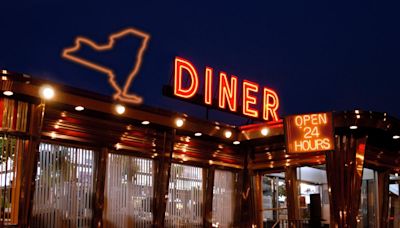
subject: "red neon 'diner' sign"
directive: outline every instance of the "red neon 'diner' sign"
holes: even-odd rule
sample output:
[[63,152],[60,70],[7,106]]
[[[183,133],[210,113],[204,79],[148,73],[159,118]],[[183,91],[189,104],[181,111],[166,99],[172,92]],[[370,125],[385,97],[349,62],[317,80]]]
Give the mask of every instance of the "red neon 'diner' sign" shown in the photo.
[[[215,75],[213,68],[206,67],[204,71],[204,91],[201,91],[204,95],[203,103],[212,106],[218,105],[218,108],[231,111],[232,112],[240,112],[248,117],[261,118],[266,121],[278,121],[279,119],[277,112],[279,105],[279,99],[276,92],[266,87],[261,88],[257,83],[246,80],[244,80],[240,86],[237,77],[233,75],[229,76],[224,72],[219,72],[219,75]],[[174,64],[174,82],[173,95],[185,99],[190,99],[199,93],[199,79],[200,73],[190,61],[176,56]],[[258,98],[258,93],[262,93],[262,110],[258,110],[256,107],[259,101]],[[238,87],[242,86],[242,101],[240,106],[238,104],[239,96]],[[218,83],[218,90],[217,94],[213,95],[213,83]],[[217,104],[213,104],[213,98],[218,94]],[[187,79],[189,79],[189,83],[185,84]],[[184,77],[185,73],[188,77]],[[241,110],[237,109],[241,106]],[[216,76],[218,79],[214,79]]]

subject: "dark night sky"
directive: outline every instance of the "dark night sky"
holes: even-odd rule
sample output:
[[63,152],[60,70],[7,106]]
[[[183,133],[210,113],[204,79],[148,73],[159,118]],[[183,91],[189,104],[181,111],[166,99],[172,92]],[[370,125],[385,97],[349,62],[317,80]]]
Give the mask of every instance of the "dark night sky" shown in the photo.
[[[360,109],[386,112],[400,118],[400,53],[400,22],[399,5],[392,5],[383,1],[347,1],[343,4],[324,1],[265,1],[261,4],[248,1],[232,2],[176,1],[124,1],[129,3],[114,1],[96,1],[89,3],[85,1],[47,1],[8,1],[0,3],[0,68],[16,71],[105,94],[113,94],[104,75],[60,58],[62,48],[72,45],[76,36],[81,35],[99,42],[106,42],[109,34],[131,26],[152,34],[141,70],[131,90],[145,98],[145,104],[184,112],[202,117],[205,109],[161,96],[161,87],[170,81],[174,56],[181,56],[191,60],[201,72],[206,65],[221,70],[275,89],[280,97],[281,103],[280,115],[318,111]],[[110,57],[113,66],[119,69],[128,66],[132,57],[132,52],[117,51]],[[212,117],[242,124],[243,120],[238,120],[230,116],[214,113]]]

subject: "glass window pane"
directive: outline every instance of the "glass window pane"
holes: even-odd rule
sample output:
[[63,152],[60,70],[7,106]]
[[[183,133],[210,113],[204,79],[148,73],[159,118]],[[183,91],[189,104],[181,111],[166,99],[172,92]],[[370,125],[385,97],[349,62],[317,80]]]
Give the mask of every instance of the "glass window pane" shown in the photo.
[[235,173],[228,171],[216,170],[215,172],[213,194],[213,201],[212,205],[213,207],[212,216],[212,220],[213,226],[218,227],[233,227],[234,213],[234,202],[235,190],[234,192],[235,187],[236,177]]
[[94,162],[94,152],[91,150],[45,143],[41,143],[39,149],[39,156],[36,179],[31,225],[33,227],[91,227],[92,219],[93,180]]
[[0,149],[1,147],[0,156],[0,220],[5,224],[16,224],[18,220],[18,207],[17,203],[19,200],[20,186],[19,182],[21,177],[21,168],[17,162],[23,154],[24,144],[24,140],[19,139],[12,137],[0,136]]
[[149,159],[139,158],[125,155],[109,154],[107,165],[107,170],[105,200],[105,204],[106,206],[104,215],[105,227],[151,227],[153,217],[152,216],[153,182],[153,161]]
[[263,190],[262,194],[263,217],[263,221],[266,226],[272,226],[277,220],[282,219],[287,219],[287,211],[286,194],[285,175],[282,171],[281,173],[273,173],[267,174],[262,177],[262,190]]
[[202,168],[177,164],[171,164],[171,173],[169,182],[168,199],[165,217],[165,223],[167,227],[202,227],[203,221],[203,183]]

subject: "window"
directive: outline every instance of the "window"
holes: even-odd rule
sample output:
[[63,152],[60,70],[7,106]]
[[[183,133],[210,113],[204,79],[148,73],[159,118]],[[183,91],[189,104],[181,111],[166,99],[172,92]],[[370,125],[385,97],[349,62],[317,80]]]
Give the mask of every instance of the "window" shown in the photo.
[[37,170],[31,226],[36,227],[91,227],[92,220],[93,194],[94,152],[91,150],[44,143],[41,143],[39,149],[39,157]]
[[107,227],[135,227],[139,228],[144,227],[151,227],[153,217],[152,216],[153,181],[153,161],[149,159],[138,158],[125,155],[109,154],[107,165],[107,171],[105,197],[106,204],[104,218],[106,228]]
[[21,170],[21,166],[16,162],[21,159],[21,157],[24,153],[24,145],[25,141],[17,138],[3,135],[0,138],[0,144],[1,148],[0,153],[0,212],[1,220],[3,224],[17,224],[18,220],[18,207],[20,190]]
[[202,168],[177,164],[171,164],[171,170],[169,183],[168,198],[167,206],[165,216],[166,221],[165,223],[167,227],[202,227],[203,223],[203,181]]
[[213,226],[218,227],[233,227],[234,217],[234,211],[235,193],[234,188],[235,190],[236,177],[235,173],[228,171],[216,170],[215,172],[213,194],[213,201],[212,205],[213,209],[212,214],[212,220]]

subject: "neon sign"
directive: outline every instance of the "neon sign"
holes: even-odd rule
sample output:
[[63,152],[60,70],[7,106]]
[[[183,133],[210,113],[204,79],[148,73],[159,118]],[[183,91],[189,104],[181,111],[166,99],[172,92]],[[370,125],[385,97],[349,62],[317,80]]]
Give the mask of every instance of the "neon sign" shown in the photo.
[[[245,80],[240,85],[238,77],[234,75],[229,76],[226,72],[220,71],[217,77],[215,74],[214,69],[210,67],[206,67],[204,71],[204,90],[201,96],[199,92],[200,83],[199,72],[191,62],[181,57],[176,57],[174,63],[174,78],[173,91],[172,95],[181,99],[188,100],[196,100],[196,103],[204,105],[211,108],[215,108],[226,111],[243,114],[247,117],[259,119],[266,121],[278,121],[279,119],[277,112],[279,105],[279,99],[276,92],[266,87],[261,87],[256,83],[251,81]],[[218,83],[218,92],[214,95],[213,91],[214,83]],[[261,105],[258,94],[263,97]],[[257,106],[261,106],[261,110],[257,110]],[[170,95],[169,92],[164,92],[166,95]],[[240,97],[241,96],[241,103],[239,104]],[[216,76],[218,79],[214,82]],[[217,99],[212,99],[217,96]],[[241,89],[241,94],[239,90]]]
[[333,123],[332,117],[332,113],[313,113],[315,114],[295,115],[286,117],[284,122],[285,124],[286,146],[288,153],[301,153],[334,150]]
[[[143,55],[147,47],[150,35],[146,33],[133,28],[129,28],[110,35],[108,43],[103,45],[96,44],[95,42],[87,38],[78,36],[75,41],[75,45],[73,47],[65,48],[62,53],[62,57],[92,69],[98,71],[107,75],[109,83],[115,91],[113,98],[120,101],[138,104],[142,103],[142,97],[134,94],[129,94],[129,89],[131,85],[133,80],[139,72],[142,62]],[[114,45],[118,39],[129,35],[138,37],[142,40],[141,45],[137,53],[136,57],[136,61],[132,70],[126,78],[125,83],[123,87],[117,84],[115,72],[110,68],[97,63],[86,59],[76,55],[76,53],[80,50],[82,45],[86,45],[99,52],[105,51],[113,49]]]

